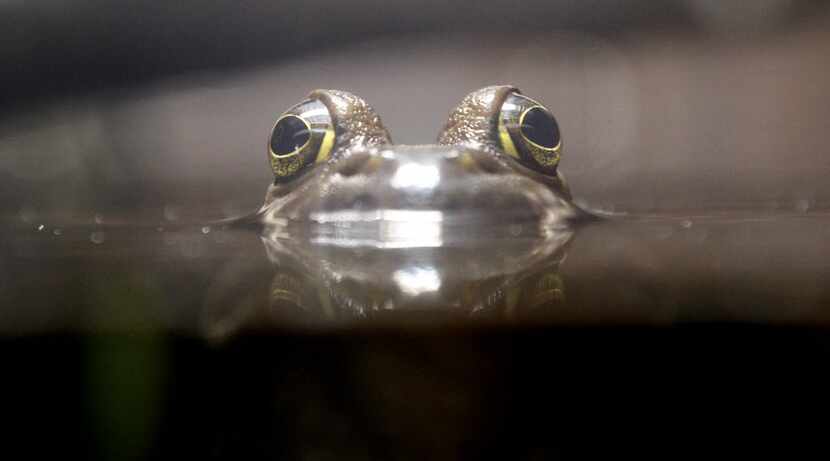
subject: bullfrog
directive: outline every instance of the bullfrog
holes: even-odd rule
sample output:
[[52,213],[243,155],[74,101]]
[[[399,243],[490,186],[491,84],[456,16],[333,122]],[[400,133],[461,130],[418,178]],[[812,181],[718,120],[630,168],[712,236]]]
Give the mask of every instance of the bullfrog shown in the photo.
[[435,144],[417,145],[395,145],[376,111],[359,97],[341,90],[316,90],[277,118],[268,141],[268,161],[274,176],[259,214],[269,229],[313,224],[321,239],[337,239],[348,228],[353,241],[385,245],[441,246],[452,234],[464,239],[544,232],[591,216],[572,202],[571,192],[558,166],[564,150],[559,125],[550,110],[511,85],[486,86],[467,95],[451,113]]
[[489,86],[468,94],[450,115],[435,144],[410,146],[394,144],[376,112],[358,96],[339,90],[317,90],[278,117],[268,143],[268,158],[274,177],[258,216],[265,227],[260,237],[274,271],[266,301],[240,302],[250,297],[249,282],[262,276],[258,270],[239,274],[244,290],[214,295],[205,313],[209,337],[220,339],[248,326],[343,323],[377,321],[399,324],[440,322],[461,319],[521,319],[527,316],[550,315],[561,310],[566,288],[558,272],[577,223],[592,216],[573,203],[568,185],[559,169],[562,152],[561,131],[551,111],[513,86]]

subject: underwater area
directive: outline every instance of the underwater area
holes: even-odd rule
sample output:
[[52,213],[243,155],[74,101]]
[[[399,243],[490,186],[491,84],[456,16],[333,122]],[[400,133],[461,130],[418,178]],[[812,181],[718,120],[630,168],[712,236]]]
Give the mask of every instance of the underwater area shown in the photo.
[[[3,367],[0,402],[13,429],[4,431],[4,452],[33,458],[70,454],[91,459],[217,458],[222,459],[541,459],[622,455],[808,454],[826,444],[812,423],[828,407],[824,366],[830,356],[830,219],[830,11],[821,1],[773,0],[750,3],[700,0],[605,2],[488,1],[479,9],[460,2],[359,2],[267,2],[164,5],[160,2],[122,6],[101,1],[0,4],[11,38],[0,43],[6,83],[0,90],[0,357]],[[535,171],[523,163],[486,163],[488,152],[452,139],[465,96],[488,85],[511,85],[555,116],[558,165]],[[319,88],[345,90],[366,99],[389,134],[381,143],[341,147],[345,128],[331,126],[333,161],[284,180],[276,169],[272,134],[281,115]],[[315,222],[299,222],[293,201],[314,208]],[[553,184],[551,197],[529,194],[538,184]],[[579,220],[562,217],[568,210],[586,210]],[[564,186],[544,174],[564,176]]]

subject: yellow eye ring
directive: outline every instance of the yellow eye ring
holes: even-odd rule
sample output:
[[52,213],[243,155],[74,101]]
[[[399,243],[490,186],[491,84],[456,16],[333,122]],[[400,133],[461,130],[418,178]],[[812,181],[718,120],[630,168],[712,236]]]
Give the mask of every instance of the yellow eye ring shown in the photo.
[[333,128],[327,128],[315,163],[321,163],[327,160],[329,156],[334,144],[335,134]]
[[517,93],[511,93],[502,105],[497,124],[499,141],[504,152],[527,166],[546,174],[555,174],[561,156],[562,140],[556,120],[546,108],[537,102]]
[[517,159],[520,159],[520,155],[504,123],[504,121],[500,116],[498,123],[499,138],[500,138],[502,149],[509,155]]
[[327,161],[335,143],[335,134],[329,109],[321,101],[314,99],[309,99],[298,104],[291,108],[278,118],[273,127],[268,145],[268,157],[276,182],[285,182],[295,178],[309,167]]
[[278,118],[273,127],[272,132],[277,129],[280,123],[286,120],[293,119],[299,120],[305,127],[305,129],[308,134],[305,141],[301,146],[295,147],[295,149],[288,153],[284,154],[277,154],[274,150],[273,143],[269,143],[269,152],[274,158],[281,159],[289,158],[297,155],[310,144],[312,138],[311,135],[311,125],[302,117],[292,114],[285,114]]
[[521,114],[519,118],[519,133],[526,142],[537,148],[548,152],[557,153],[561,150],[562,142],[561,137],[557,140],[557,144],[552,147],[543,146],[535,142],[526,136],[524,132],[521,128],[525,126],[525,119],[528,113],[532,110],[537,109],[548,113],[547,109],[540,105],[536,105],[525,109]]

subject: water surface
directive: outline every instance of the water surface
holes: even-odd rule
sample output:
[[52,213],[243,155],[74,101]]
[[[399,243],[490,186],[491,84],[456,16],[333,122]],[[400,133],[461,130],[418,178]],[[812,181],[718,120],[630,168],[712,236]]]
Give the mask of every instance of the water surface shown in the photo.
[[67,330],[84,332],[154,330],[210,337],[221,322],[233,320],[233,329],[303,328],[311,329],[442,324],[510,323],[524,320],[514,309],[532,303],[533,323],[568,325],[629,323],[655,325],[713,321],[786,324],[823,324],[828,316],[830,265],[827,256],[830,218],[820,213],[784,214],[729,214],[614,218],[567,231],[556,231],[545,237],[531,236],[517,224],[500,237],[485,235],[477,239],[443,244],[420,231],[410,246],[404,241],[387,248],[366,240],[309,231],[264,235],[257,229],[221,225],[134,226],[126,224],[61,225],[53,222],[17,224],[4,235],[1,279],[6,301],[2,310],[2,332],[13,335]]

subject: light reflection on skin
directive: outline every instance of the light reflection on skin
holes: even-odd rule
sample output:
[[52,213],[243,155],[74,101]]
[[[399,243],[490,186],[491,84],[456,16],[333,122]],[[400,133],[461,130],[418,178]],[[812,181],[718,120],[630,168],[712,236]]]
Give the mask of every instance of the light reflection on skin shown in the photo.
[[428,266],[412,266],[414,267],[403,268],[395,271],[392,277],[397,284],[400,291],[410,296],[416,296],[425,293],[436,292],[441,286],[441,277],[439,272],[434,267]]
[[[442,232],[443,212],[434,210],[406,210],[383,209],[371,211],[347,210],[331,212],[320,212],[312,214],[312,220],[321,224],[334,223],[333,230],[312,238],[312,243],[322,245],[330,245],[348,247],[373,246],[379,248],[417,248],[442,246]],[[361,233],[357,230],[350,233],[351,229],[368,228],[373,231]]]
[[393,188],[398,189],[434,189],[440,182],[441,178],[439,168],[434,165],[423,165],[416,163],[407,163],[398,168],[392,178],[390,183]]

